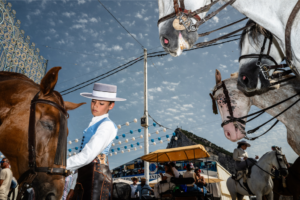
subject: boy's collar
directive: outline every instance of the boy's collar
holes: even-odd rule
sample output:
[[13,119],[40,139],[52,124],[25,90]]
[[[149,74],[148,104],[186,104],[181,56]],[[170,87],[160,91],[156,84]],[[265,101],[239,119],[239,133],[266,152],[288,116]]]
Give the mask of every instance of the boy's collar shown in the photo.
[[106,117],[109,117],[109,114],[108,113],[100,116],[96,116],[92,118],[92,121],[98,121]]

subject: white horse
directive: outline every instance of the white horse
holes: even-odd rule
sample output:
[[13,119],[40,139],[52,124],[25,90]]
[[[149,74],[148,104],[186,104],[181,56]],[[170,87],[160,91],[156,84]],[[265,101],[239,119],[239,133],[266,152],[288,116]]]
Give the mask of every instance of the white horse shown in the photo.
[[[286,52],[285,43],[285,31],[288,19],[294,7],[298,0],[236,0],[232,5],[233,7],[246,16],[275,35],[282,52]],[[175,30],[172,23],[174,19],[169,19],[159,24],[159,34],[161,43],[166,52],[168,52],[173,56],[178,56],[182,53],[182,49],[191,48],[198,38],[197,32],[188,32],[184,30],[179,31]],[[291,34],[291,49],[293,56],[292,64],[300,71],[300,52],[300,41],[299,37],[300,33],[300,26],[298,26],[300,14],[298,13],[293,24]],[[159,18],[161,18],[175,11],[174,8],[173,0],[158,0],[159,12]],[[184,0],[185,8],[187,10],[195,11],[195,10],[210,4],[213,0]],[[199,14],[201,20],[206,14],[206,12]],[[226,3],[231,0],[222,0]],[[191,20],[195,23],[194,19]]]
[[[216,85],[213,94],[214,101],[216,100],[223,123],[223,129],[226,138],[234,142],[246,136],[245,129],[245,124],[239,121],[229,122],[228,119],[231,110],[234,118],[239,118],[247,115],[252,104],[261,109],[264,109],[277,103],[287,99],[294,95],[296,96],[266,111],[268,113],[274,117],[274,116],[286,126],[287,132],[287,140],[292,149],[300,156],[300,132],[299,128],[300,120],[299,114],[300,112],[300,103],[297,103],[285,112],[281,114],[279,114],[294,103],[300,98],[300,95],[296,95],[300,92],[300,85],[297,79],[292,79],[282,83],[278,89],[272,88],[262,94],[256,93],[250,93],[246,95],[242,91],[238,89],[236,75],[223,81],[222,82],[221,73],[216,69]],[[223,82],[228,91],[228,99],[226,96],[222,87],[221,88]],[[243,121],[247,122],[246,117]],[[231,109],[228,106],[230,102]],[[266,134],[272,134],[271,132]]]
[[[270,85],[270,81],[263,76],[261,69],[257,66],[258,58],[243,58],[243,56],[257,54],[261,54],[261,48],[264,46],[264,51],[263,49],[262,54],[270,56],[272,59],[266,57],[262,57],[261,61],[261,65],[265,65],[267,66],[274,65],[274,60],[277,64],[281,63],[285,56],[285,55],[281,50],[277,41],[270,32],[269,32],[262,27],[257,24],[244,30],[242,33],[240,41],[241,56],[239,62],[239,72],[238,85],[243,88],[246,92],[250,92],[258,90],[262,91],[268,89]],[[270,77],[273,73],[274,69],[271,69],[268,74]],[[250,19],[247,24],[247,25],[254,22]],[[266,37],[266,43],[263,45],[265,39]],[[270,46],[269,54],[268,55],[268,50]]]
[[[256,200],[262,200],[263,195],[266,195],[268,200],[273,200],[273,182],[270,175],[273,167],[274,166],[277,168],[282,176],[287,176],[288,174],[287,167],[284,161],[283,155],[280,150],[268,152],[262,156],[260,160],[252,168],[251,177],[247,179],[247,183],[249,188],[252,193],[256,195]],[[237,182],[230,177],[227,180],[226,184],[232,198],[234,200],[239,199],[237,200],[242,200],[244,196],[250,196],[247,189],[243,184],[243,179],[241,179]]]

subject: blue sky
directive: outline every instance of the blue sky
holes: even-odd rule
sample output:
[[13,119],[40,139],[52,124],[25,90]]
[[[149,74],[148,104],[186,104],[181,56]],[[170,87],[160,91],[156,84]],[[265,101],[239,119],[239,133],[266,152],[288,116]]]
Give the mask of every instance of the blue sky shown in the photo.
[[[123,29],[96,0],[69,0],[55,1],[49,0],[35,1],[31,0],[19,1],[10,1],[17,13],[17,19],[21,20],[21,27],[41,51],[41,55],[48,59],[48,70],[55,66],[62,66],[56,88],[58,92],[106,72],[143,54],[143,48],[126,33]],[[172,134],[176,127],[180,127],[208,140],[232,152],[236,145],[225,138],[221,125],[221,116],[212,114],[211,101],[209,94],[215,84],[214,69],[220,69],[223,78],[228,78],[230,74],[238,70],[238,61],[239,53],[238,42],[230,43],[183,53],[180,57],[174,58],[169,55],[161,58],[148,59],[149,114],[162,124],[172,129],[165,133],[153,134],[150,139]],[[107,0],[102,2],[115,16],[150,52],[162,50],[159,42],[157,25],[158,15],[158,6],[156,0],[139,1]],[[110,113],[110,118],[117,124],[122,124],[135,118],[139,119],[143,114],[143,62],[140,62],[100,82],[110,84],[116,84],[118,88],[118,96],[126,98],[127,102],[118,102],[115,107]],[[89,107],[90,100],[80,96],[79,92],[90,92],[94,86],[91,85],[65,96],[64,100],[75,102],[87,102],[87,104],[74,111],[70,111],[69,126],[69,140],[81,138],[82,132],[88,125],[92,117]],[[287,156],[288,161],[292,162],[298,157],[289,146],[286,139],[286,128],[281,124],[275,127],[271,132],[256,141],[251,142],[252,146],[248,151],[250,156],[261,155],[270,150],[271,145],[281,146]],[[245,17],[229,6],[227,9],[202,26],[198,32],[205,32]],[[110,167],[112,168],[143,155],[143,150],[127,152],[123,154],[119,153],[110,158]],[[200,41],[212,39],[244,25],[246,21],[198,40]],[[118,135],[141,127],[133,123],[129,126],[124,126],[119,130]],[[166,148],[167,143],[164,137],[164,144],[150,145],[150,151]],[[264,114],[261,118],[247,127],[248,130],[262,121],[270,118],[269,114]],[[150,133],[161,129],[150,127]],[[128,139],[134,136],[138,138],[140,134],[135,132]],[[143,142],[143,139],[139,139],[134,142],[130,142],[126,145],[138,142]],[[73,148],[80,145],[74,143],[68,147]],[[124,143],[114,146],[124,148]]]

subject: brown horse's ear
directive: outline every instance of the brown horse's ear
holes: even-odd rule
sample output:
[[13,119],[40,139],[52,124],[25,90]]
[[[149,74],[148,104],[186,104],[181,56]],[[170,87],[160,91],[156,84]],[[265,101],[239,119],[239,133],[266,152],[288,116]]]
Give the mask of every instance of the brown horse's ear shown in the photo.
[[73,110],[79,107],[84,104],[87,104],[84,102],[85,103],[80,103],[76,104],[78,103],[73,103],[68,101],[64,101],[65,108],[68,112],[68,110]]
[[217,84],[221,83],[222,79],[220,71],[217,69],[216,70],[215,74],[216,84]]
[[42,80],[40,84],[40,89],[43,94],[45,96],[49,94],[53,91],[58,79],[58,73],[61,68],[62,67],[52,67],[47,73]]

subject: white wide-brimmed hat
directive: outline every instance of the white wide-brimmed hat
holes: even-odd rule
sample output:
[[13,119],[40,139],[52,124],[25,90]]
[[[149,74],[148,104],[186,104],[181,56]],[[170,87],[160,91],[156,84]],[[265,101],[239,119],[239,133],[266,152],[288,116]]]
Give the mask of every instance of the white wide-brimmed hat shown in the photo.
[[93,89],[93,93],[80,93],[81,96],[92,99],[107,101],[126,101],[126,99],[116,97],[117,93],[117,86],[113,85],[106,84],[100,83],[95,83]]
[[244,144],[248,146],[246,147],[251,147],[251,145],[244,140],[241,141],[236,144],[240,145],[238,144]]

